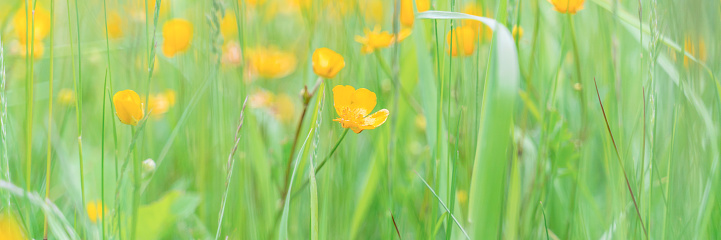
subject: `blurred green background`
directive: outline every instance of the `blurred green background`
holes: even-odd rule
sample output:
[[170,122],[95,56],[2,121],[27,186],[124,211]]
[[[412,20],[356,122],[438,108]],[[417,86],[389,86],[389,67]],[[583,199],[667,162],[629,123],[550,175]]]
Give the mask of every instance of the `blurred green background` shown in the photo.
[[[721,29],[721,2],[713,0],[666,1],[650,0],[549,0],[414,0],[127,0],[8,0],[0,1],[0,121],[0,239],[226,239],[498,239],[721,239],[721,176],[719,172],[721,103],[719,45],[715,43]],[[338,84],[368,89],[377,94],[377,109],[389,109],[389,119],[378,128],[345,135],[333,106],[332,88]],[[318,92],[305,102],[302,94],[317,83],[310,55],[324,46],[344,56],[345,66],[334,79],[322,80]],[[154,110],[136,126],[123,125],[116,116],[112,95],[129,88]],[[358,37],[377,27],[389,34],[411,30],[411,35],[371,54],[362,54]],[[164,32],[164,24],[172,19],[187,19],[192,25],[189,47],[170,57],[163,49],[167,41],[183,37]],[[497,20],[495,32],[470,20],[433,20],[443,14],[425,10],[469,13]],[[470,25],[477,34],[450,36],[450,29]],[[580,4],[584,7],[575,13],[557,12],[558,4]],[[469,49],[468,54],[450,55],[451,47]]]

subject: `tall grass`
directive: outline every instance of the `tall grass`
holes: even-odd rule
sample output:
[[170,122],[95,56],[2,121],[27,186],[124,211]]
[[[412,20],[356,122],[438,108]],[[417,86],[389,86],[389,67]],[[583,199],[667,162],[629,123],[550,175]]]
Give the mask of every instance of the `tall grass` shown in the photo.
[[[27,239],[594,239],[719,239],[721,222],[721,137],[721,88],[718,38],[721,1],[589,0],[575,13],[559,12],[553,1],[437,0],[362,0],[340,1],[310,0],[225,0],[203,1],[173,0],[102,1],[12,0],[0,3],[0,229],[18,228]],[[376,102],[369,114],[385,108],[391,113],[383,125],[356,133],[337,122],[336,96],[331,89],[342,84],[375,92]],[[133,128],[119,121],[116,112],[127,110],[112,103],[113,94],[127,88],[140,94],[144,115]],[[321,79],[314,71],[313,51],[324,46],[342,55],[346,65],[332,79]],[[163,26],[176,17],[192,23],[193,31],[188,47],[168,48],[183,36]],[[377,26],[392,44],[364,53],[360,39]],[[469,47],[462,36],[448,32],[467,25],[477,28],[468,56],[453,56],[449,53]],[[511,30],[518,25],[526,34],[514,39]],[[90,203],[107,205],[94,216]],[[19,225],[2,224],[10,218]]]

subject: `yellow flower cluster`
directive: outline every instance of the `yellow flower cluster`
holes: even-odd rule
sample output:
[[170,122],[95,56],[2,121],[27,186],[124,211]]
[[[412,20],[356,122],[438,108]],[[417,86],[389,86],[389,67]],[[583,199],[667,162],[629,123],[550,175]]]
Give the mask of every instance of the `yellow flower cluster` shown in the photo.
[[27,11],[25,11],[25,7],[21,7],[15,15],[13,19],[13,24],[17,38],[18,38],[20,46],[20,54],[26,57],[26,53],[32,51],[30,54],[36,59],[42,56],[44,51],[44,47],[42,41],[50,32],[51,21],[49,12],[44,8],[38,4],[33,12],[32,6],[28,7]]

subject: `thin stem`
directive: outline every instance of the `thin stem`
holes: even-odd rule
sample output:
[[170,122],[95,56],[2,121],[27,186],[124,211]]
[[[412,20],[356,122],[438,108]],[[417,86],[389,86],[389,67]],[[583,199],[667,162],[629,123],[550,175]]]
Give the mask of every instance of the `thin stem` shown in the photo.
[[602,104],[595,79],[594,80],[595,85],[598,98],[607,128],[609,134],[613,143],[616,155],[617,155],[617,159],[624,175],[627,187],[634,203],[635,209],[647,240],[648,238],[648,234],[645,227],[634,195],[630,184],[624,167],[614,139],[606,116],[605,111]]
[[[52,163],[51,165],[52,153],[52,117],[53,109],[52,111],[53,103],[53,79],[54,39],[54,2],[55,1],[51,0],[50,35],[50,56],[49,77],[48,110],[48,119],[47,160],[46,170],[45,199],[48,200],[49,198],[49,194]],[[44,222],[44,239],[48,239],[48,222],[47,215],[45,215]]]
[[219,214],[218,225],[216,232],[215,239],[219,239],[221,230],[222,223],[229,186],[233,171],[235,163],[235,159],[233,157],[237,151],[240,140],[240,131],[243,125],[244,115],[243,115],[248,98],[247,96],[244,101],[243,106],[240,113],[239,122],[235,135],[235,144],[228,157],[228,165],[227,175],[226,179],[224,192],[222,197],[220,210]]
[[304,87],[303,98],[303,110],[300,116],[296,130],[293,143],[290,151],[286,166],[284,181],[284,187],[282,190],[282,194],[286,194],[284,193],[287,192],[288,184],[288,180],[290,172],[290,168],[295,149],[297,145],[299,137],[303,124],[310,100],[318,89],[318,87],[322,81],[322,77],[319,77],[312,91],[308,92],[307,86]]
[[[135,154],[132,160],[133,170],[133,196],[131,232],[131,239],[136,237],[137,230],[138,212],[140,197],[139,186],[140,188],[140,164],[137,157],[137,144],[133,150]],[[131,136],[134,131],[135,127],[131,127]],[[140,133],[135,133],[138,134]]]

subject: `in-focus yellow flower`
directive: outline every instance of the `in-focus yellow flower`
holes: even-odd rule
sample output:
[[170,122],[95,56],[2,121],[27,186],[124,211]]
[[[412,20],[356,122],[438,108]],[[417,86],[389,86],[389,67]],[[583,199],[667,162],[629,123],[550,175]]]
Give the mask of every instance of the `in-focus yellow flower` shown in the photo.
[[[34,15],[30,5],[26,14],[24,6],[20,8],[13,18],[13,23],[17,37],[22,45],[26,45],[28,38],[33,38],[34,41],[40,41],[48,35],[50,31],[50,15],[48,11],[39,5],[35,7]],[[30,29],[34,30],[30,32],[26,31]],[[34,22],[32,21],[34,16]]]
[[356,133],[360,133],[364,130],[373,129],[383,124],[389,115],[389,111],[386,109],[382,109],[375,113],[371,114],[369,113],[376,107],[376,94],[367,89],[363,88],[356,89],[351,86],[338,85],[333,88],[334,106],[339,118],[332,120],[341,123],[343,128],[349,128]]
[[281,78],[289,75],[295,70],[297,62],[295,57],[292,53],[280,51],[273,47],[267,48],[260,47],[255,49],[250,49],[247,56],[250,68],[252,72],[264,78],[273,79]]
[[34,45],[28,45],[20,44],[19,53],[21,56],[26,57],[27,53],[31,51],[32,49],[31,55],[32,55],[34,59],[38,59],[43,56],[44,50],[44,46],[42,42],[40,41],[36,41],[35,40]]
[[312,64],[314,72],[319,76],[328,79],[333,78],[345,65],[344,57],[330,49],[326,48],[320,48],[315,50],[312,56]]
[[175,103],[175,92],[172,90],[167,90],[163,93],[152,95],[148,101],[148,106],[150,115],[157,118],[162,117]]
[[[401,24],[406,27],[412,27],[414,22],[414,18],[413,0],[401,0],[401,4],[400,19]],[[429,0],[416,0],[416,7],[418,12],[423,12],[429,10],[430,4]]]
[[471,27],[466,25],[466,26],[457,27],[454,29],[449,31],[446,38],[448,44],[447,48],[447,52],[454,56],[467,56],[472,55],[475,49],[476,39],[475,35],[475,31]]
[[58,94],[58,99],[61,105],[68,106],[69,106],[75,103],[75,95],[73,91],[69,89],[65,88],[62,88]]
[[[482,40],[485,39],[490,39],[492,35],[492,29],[480,22],[475,20],[467,19],[461,23],[465,26],[470,26],[478,34],[477,37]],[[462,13],[481,17],[484,16],[483,9],[475,4],[469,3],[462,9]]]
[[220,26],[220,30],[222,35],[224,39],[229,39],[235,36],[236,38],[238,31],[236,15],[229,11],[226,11],[225,17],[221,20]]
[[355,41],[362,44],[361,52],[366,54],[374,52],[376,49],[389,47],[392,43],[400,42],[404,39],[411,34],[411,30],[406,28],[401,30],[398,34],[398,36],[394,36],[394,35],[386,31],[381,32],[380,26],[376,26],[373,31],[367,28],[364,30],[365,36],[356,36]]
[[108,15],[107,24],[107,32],[109,37],[113,39],[117,39],[122,37],[123,35],[123,22],[120,16],[117,12],[118,11],[113,11]]
[[522,37],[524,33],[524,29],[521,27],[517,25],[515,25],[512,30],[512,34],[513,36],[516,40],[520,40]]
[[92,223],[95,223],[103,219],[103,215],[106,210],[106,209],[101,201],[92,201],[88,203],[87,202],[86,209],[89,218]]
[[131,90],[124,90],[116,93],[113,97],[113,102],[116,112],[116,114],[122,123],[135,126],[138,122],[144,115],[143,104],[138,94]]
[[193,36],[193,25],[189,21],[182,19],[177,18],[168,21],[164,24],[162,32],[164,40],[163,47],[163,53],[168,57],[172,57],[179,53],[185,52],[189,47],[191,43]]
[[574,14],[578,11],[583,9],[583,4],[585,0],[547,0],[552,4],[553,4],[555,8],[554,9],[560,13],[569,13]]
[[21,225],[13,215],[6,213],[2,213],[0,216],[0,239],[7,240],[22,240],[27,238]]

